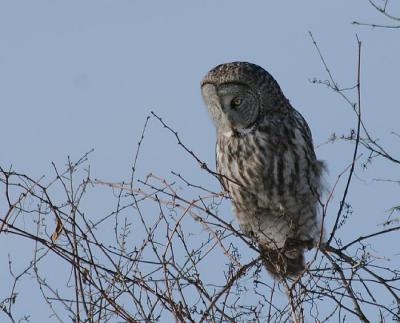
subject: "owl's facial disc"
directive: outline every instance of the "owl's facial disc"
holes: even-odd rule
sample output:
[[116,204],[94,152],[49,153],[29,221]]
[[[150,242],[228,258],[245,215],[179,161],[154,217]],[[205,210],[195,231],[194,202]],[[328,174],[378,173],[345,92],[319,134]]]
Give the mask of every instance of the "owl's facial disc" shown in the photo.
[[258,98],[248,86],[238,83],[227,83],[217,86],[217,95],[219,99],[221,109],[231,124],[234,130],[243,131],[252,127],[259,114],[259,102]]
[[259,100],[249,87],[243,84],[235,83],[226,83],[218,85],[207,83],[202,86],[202,92],[203,98],[207,106],[213,120],[218,130],[223,133],[231,133],[233,130],[241,132],[247,132],[252,127],[258,116],[260,108],[259,107]]
[[211,117],[215,124],[218,131],[226,133],[232,131],[232,126],[222,109],[219,98],[217,94],[217,89],[215,85],[207,83],[202,86],[201,91],[203,99],[207,107]]

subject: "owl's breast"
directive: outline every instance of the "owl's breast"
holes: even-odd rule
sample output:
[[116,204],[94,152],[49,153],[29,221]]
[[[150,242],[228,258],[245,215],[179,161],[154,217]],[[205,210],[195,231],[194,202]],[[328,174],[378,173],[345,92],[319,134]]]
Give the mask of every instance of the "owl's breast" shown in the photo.
[[[312,165],[315,161],[310,157],[306,145],[302,143],[300,139],[295,143],[282,136],[256,131],[244,136],[226,136],[222,135],[218,137],[216,151],[217,169],[224,177],[224,186],[230,191],[234,204],[239,207],[247,208],[251,205],[261,208],[272,208],[276,209],[298,207],[303,203],[308,203],[308,197],[312,189],[310,185],[318,187],[319,175],[314,173]],[[296,139],[296,132],[291,136]]]
[[263,198],[261,202],[257,197],[258,194],[266,195],[268,190],[265,180],[268,166],[272,163],[268,159],[272,155],[257,145],[257,140],[252,136],[239,137],[229,136],[222,136],[218,139],[216,149],[217,169],[223,176],[224,187],[230,192],[233,201],[236,206],[245,208],[250,204],[254,206],[256,203],[270,203],[270,198]]

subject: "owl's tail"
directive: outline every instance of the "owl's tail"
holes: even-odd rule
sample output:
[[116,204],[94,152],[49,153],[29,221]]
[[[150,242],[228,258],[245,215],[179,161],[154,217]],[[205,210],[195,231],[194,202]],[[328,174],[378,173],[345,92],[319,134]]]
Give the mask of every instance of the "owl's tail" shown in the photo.
[[281,249],[276,249],[270,248],[260,245],[260,249],[266,269],[277,279],[280,280],[285,278],[297,276],[299,274],[304,270],[304,246],[301,245],[297,246],[285,247]]

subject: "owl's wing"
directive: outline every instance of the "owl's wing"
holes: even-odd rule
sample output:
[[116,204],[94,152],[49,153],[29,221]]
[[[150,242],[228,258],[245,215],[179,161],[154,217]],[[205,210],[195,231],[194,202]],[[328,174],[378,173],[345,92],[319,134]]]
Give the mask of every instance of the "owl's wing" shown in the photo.
[[304,118],[297,110],[293,109],[294,113],[293,112],[293,116],[297,124],[297,126],[300,130],[303,135],[305,142],[308,147],[311,154],[312,154],[313,160],[316,160],[313,143],[311,131],[307,123]]
[[[315,153],[313,142],[311,131],[307,123],[301,114],[295,109],[293,116],[297,126],[301,133],[304,140],[304,144],[307,149],[311,163],[312,170],[313,170],[315,174],[320,180],[323,172],[327,170],[326,164],[322,161],[318,160]],[[317,194],[321,194],[321,190],[324,189],[323,185],[319,179],[318,184],[312,188],[316,192],[320,192]]]

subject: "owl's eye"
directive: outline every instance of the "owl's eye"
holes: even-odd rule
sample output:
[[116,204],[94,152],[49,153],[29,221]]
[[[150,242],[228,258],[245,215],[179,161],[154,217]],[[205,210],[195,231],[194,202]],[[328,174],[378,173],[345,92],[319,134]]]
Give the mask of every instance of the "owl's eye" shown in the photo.
[[234,100],[233,98],[230,104],[232,109],[235,109],[240,106],[243,100],[241,100],[243,99],[239,97],[235,97]]

